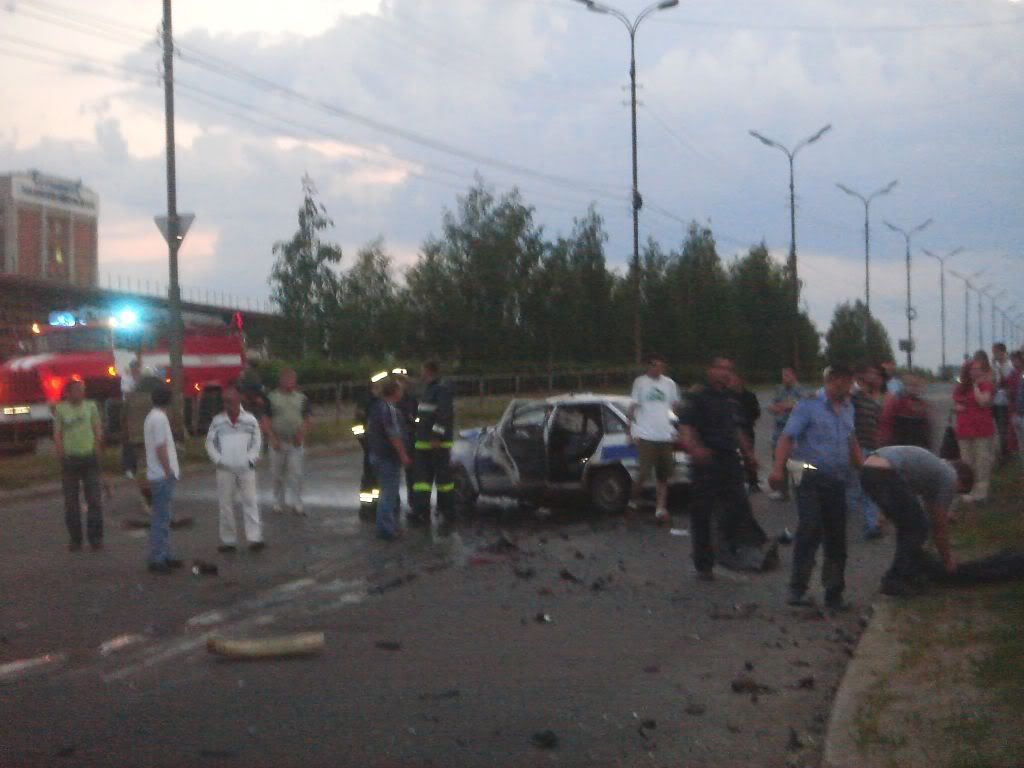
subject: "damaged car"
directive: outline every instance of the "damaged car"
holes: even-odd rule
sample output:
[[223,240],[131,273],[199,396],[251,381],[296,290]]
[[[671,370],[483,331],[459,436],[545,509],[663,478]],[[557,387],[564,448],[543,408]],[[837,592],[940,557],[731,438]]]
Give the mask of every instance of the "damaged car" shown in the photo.
[[[626,510],[639,472],[637,449],[627,438],[628,397],[587,393],[563,395],[544,399],[519,399],[511,401],[497,425],[462,431],[451,452],[457,506],[460,513],[471,512],[480,496],[513,498],[527,505],[559,505],[583,500],[602,513],[613,514]],[[689,458],[682,450],[676,450],[674,472],[670,480],[670,503],[677,506],[690,482]],[[648,483],[653,491],[653,477]]]

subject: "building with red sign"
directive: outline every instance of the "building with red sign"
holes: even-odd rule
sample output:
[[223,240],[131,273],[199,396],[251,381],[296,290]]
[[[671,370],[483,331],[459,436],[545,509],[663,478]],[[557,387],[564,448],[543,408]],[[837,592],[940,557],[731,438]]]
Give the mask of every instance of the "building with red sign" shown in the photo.
[[85,287],[95,287],[98,279],[98,248],[97,225],[99,203],[97,194],[78,181],[63,179],[34,171],[0,175],[0,272],[27,278]]

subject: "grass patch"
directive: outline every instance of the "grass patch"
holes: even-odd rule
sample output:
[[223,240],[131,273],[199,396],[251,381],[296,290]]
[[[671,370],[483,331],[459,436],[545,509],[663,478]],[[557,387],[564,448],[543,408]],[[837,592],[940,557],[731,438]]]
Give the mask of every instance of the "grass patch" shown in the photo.
[[897,697],[889,688],[885,679],[878,681],[873,685],[860,703],[854,717],[854,725],[856,732],[856,744],[861,753],[870,748],[882,747],[887,749],[900,748],[906,744],[906,736],[891,733],[883,727],[882,722],[890,722],[886,711],[897,701]]

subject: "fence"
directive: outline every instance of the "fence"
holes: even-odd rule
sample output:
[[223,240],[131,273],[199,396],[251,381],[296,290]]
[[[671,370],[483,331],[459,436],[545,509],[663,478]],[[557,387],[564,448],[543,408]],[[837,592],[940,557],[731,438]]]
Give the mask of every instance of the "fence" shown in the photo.
[[[444,378],[456,397],[484,397],[498,395],[508,395],[515,396],[526,393],[578,392],[614,389],[628,391],[637,372],[637,368],[618,368],[596,371],[562,371],[498,374],[474,376],[459,375]],[[348,403],[357,402],[366,396],[370,384],[365,381],[344,381],[335,383],[310,385],[302,387],[313,405],[323,407],[333,406],[336,421],[341,421],[343,406]]]

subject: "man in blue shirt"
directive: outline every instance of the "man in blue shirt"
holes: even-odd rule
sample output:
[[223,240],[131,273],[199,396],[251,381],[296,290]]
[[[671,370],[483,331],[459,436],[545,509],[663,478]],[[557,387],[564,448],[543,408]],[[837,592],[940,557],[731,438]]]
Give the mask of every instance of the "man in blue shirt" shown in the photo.
[[373,402],[367,416],[366,436],[370,462],[376,475],[380,489],[380,495],[377,506],[376,519],[378,537],[388,541],[396,539],[401,534],[399,518],[401,467],[411,467],[412,461],[406,452],[400,420],[396,406],[402,395],[402,386],[397,379],[389,377],[382,382],[380,397]]
[[811,605],[806,594],[819,544],[823,544],[824,558],[822,573],[826,607],[836,611],[843,607],[842,593],[845,587],[846,540],[846,486],[853,470],[864,462],[855,436],[853,408],[849,401],[853,373],[846,365],[834,365],[826,369],[824,391],[815,397],[801,401],[792,412],[777,446],[773,470],[769,478],[770,485],[777,490],[783,481],[787,462],[792,457],[801,467],[795,478],[798,520],[788,601],[789,605]]

